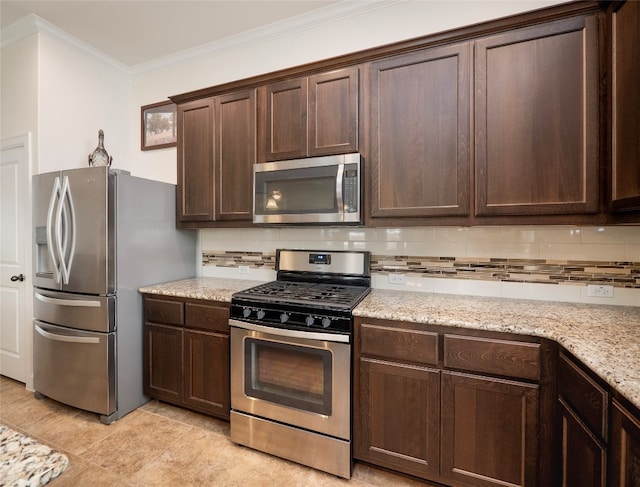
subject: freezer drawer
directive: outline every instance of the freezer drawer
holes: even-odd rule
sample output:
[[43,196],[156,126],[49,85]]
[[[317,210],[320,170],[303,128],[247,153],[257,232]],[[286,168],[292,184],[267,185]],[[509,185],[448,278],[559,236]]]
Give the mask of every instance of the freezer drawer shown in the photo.
[[115,370],[115,333],[101,333],[81,331],[48,324],[34,319],[34,387],[37,392],[57,401],[82,409],[107,416],[116,411]]
[[71,294],[34,288],[34,317],[42,321],[66,327],[89,331],[106,332],[115,331],[116,326],[115,319],[116,296],[96,296]]

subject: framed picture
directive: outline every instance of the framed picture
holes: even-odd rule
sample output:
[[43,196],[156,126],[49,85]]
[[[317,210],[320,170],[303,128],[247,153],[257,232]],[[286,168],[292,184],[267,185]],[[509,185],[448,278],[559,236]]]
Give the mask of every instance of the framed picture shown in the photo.
[[160,102],[141,107],[141,151],[150,150],[177,146],[176,104],[170,102]]

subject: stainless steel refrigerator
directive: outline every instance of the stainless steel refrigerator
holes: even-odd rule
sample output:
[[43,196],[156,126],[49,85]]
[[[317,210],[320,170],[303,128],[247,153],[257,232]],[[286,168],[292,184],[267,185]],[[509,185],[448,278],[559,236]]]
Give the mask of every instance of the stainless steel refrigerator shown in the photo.
[[142,302],[137,288],[151,284],[196,276],[196,231],[175,229],[175,186],[132,176],[128,173],[103,167],[91,167],[43,174],[33,176],[34,267],[34,384],[36,397],[46,396],[63,403],[100,414],[100,420],[108,425],[149,400],[143,394],[142,361]]

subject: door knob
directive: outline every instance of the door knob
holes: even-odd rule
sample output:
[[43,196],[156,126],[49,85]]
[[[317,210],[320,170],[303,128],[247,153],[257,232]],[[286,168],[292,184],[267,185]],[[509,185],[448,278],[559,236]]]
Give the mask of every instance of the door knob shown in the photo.
[[10,279],[12,282],[21,281],[21,282],[24,281],[25,278],[23,274],[22,273],[17,276],[15,275],[10,278]]

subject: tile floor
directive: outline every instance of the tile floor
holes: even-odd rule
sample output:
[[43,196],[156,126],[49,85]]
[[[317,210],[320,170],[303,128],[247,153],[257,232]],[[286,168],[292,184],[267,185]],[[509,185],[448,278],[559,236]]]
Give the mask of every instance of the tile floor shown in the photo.
[[48,399],[38,400],[19,382],[0,376],[0,422],[68,455],[70,465],[63,474],[48,485],[52,487],[103,486],[134,487],[159,486],[324,486],[377,487],[381,486],[424,487],[430,485],[357,463],[350,481],[234,444],[230,441],[228,423],[153,400],[109,426],[100,423],[97,415],[81,411]]

